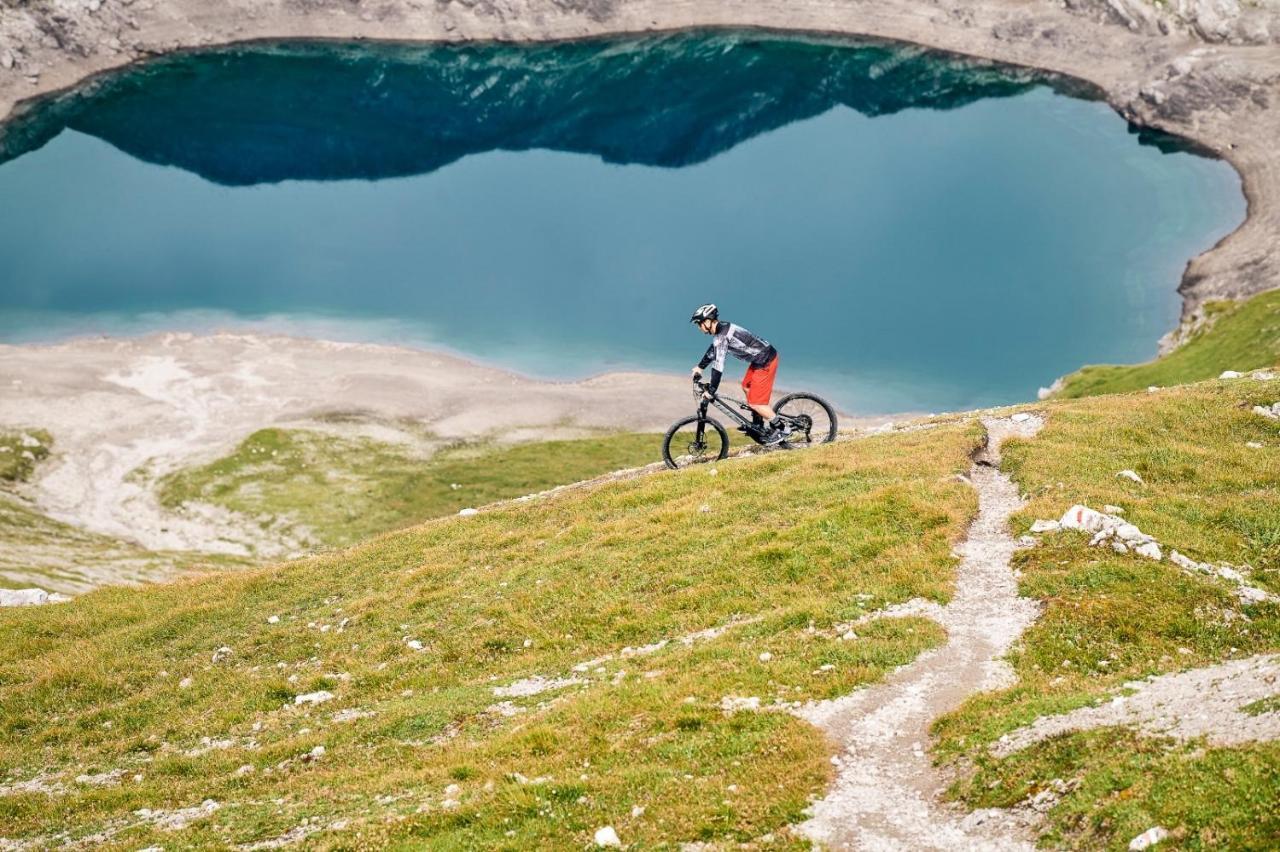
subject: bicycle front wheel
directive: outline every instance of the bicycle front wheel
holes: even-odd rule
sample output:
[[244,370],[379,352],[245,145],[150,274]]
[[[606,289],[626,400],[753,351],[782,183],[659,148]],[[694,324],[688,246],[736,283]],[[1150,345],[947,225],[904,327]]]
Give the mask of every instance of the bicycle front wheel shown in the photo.
[[809,393],[794,393],[784,397],[774,405],[775,412],[790,421],[794,433],[784,444],[791,448],[801,448],[833,441],[836,436],[838,427],[836,414],[830,404],[820,397]]
[[727,433],[721,424],[712,418],[695,415],[676,422],[670,427],[664,438],[663,451],[664,462],[668,468],[678,469],[723,459],[727,456],[729,445]]

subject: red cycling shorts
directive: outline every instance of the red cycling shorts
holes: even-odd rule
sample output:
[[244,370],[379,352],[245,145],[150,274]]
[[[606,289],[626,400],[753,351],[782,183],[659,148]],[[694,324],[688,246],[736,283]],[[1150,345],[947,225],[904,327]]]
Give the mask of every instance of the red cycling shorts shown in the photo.
[[776,353],[772,360],[764,367],[749,366],[742,381],[742,385],[748,404],[768,406],[770,400],[779,359]]

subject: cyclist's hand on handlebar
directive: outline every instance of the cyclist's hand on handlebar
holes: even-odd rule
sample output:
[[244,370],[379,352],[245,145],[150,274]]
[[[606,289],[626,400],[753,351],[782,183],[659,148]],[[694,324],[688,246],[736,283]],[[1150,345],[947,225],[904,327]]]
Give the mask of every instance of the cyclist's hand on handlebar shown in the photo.
[[695,381],[700,379],[702,372],[702,368],[697,366],[692,368],[691,375]]

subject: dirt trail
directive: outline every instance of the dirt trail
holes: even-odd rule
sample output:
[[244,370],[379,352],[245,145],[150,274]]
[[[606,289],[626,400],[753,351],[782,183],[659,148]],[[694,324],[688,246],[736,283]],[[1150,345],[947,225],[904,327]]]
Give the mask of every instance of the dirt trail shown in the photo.
[[805,836],[830,848],[891,849],[1032,849],[1033,839],[1022,818],[1012,812],[980,811],[967,815],[940,802],[945,783],[928,756],[929,725],[975,692],[1005,687],[1014,676],[1001,657],[1038,615],[1035,603],[1019,596],[1009,560],[1018,546],[1007,531],[1007,519],[1022,504],[1016,486],[998,469],[1000,444],[1008,437],[1032,437],[1044,423],[1036,416],[1016,415],[1023,419],[984,419],[989,443],[969,473],[979,497],[979,514],[956,551],[961,555],[954,600],[932,614],[947,630],[948,642],[895,672],[885,682],[838,699],[810,704],[797,711],[801,717],[825,730],[843,746],[836,783],[825,798],[811,806],[811,818],[798,827]]

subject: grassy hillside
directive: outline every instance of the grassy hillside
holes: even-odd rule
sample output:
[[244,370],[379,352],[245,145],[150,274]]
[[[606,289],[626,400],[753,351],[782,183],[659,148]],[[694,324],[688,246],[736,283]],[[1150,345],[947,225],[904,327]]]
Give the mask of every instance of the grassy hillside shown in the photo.
[[[604,824],[642,849],[699,840],[801,847],[787,829],[831,778],[828,746],[817,731],[786,713],[732,712],[733,699],[759,698],[762,706],[845,694],[942,640],[940,628],[922,618],[875,621],[845,641],[830,628],[838,622],[916,596],[945,601],[953,580],[952,547],[976,509],[973,491],[957,480],[981,434],[975,423],[963,417],[931,428],[662,474],[462,518],[443,519],[291,565],[138,590],[105,590],[57,607],[0,613],[0,763],[6,767],[0,817],[4,837],[43,843],[91,837],[110,848],[205,847],[304,836],[323,848],[582,848]],[[1120,849],[1153,824],[1171,830],[1163,848],[1271,848],[1280,832],[1280,745],[1213,748],[1144,737],[1116,728],[1059,736],[1000,760],[986,749],[1003,734],[1044,715],[1106,700],[1129,679],[1280,649],[1280,605],[1239,603],[1222,582],[1134,556],[1088,547],[1085,535],[1059,531],[1016,556],[1022,590],[1044,608],[1010,658],[1020,681],[1010,689],[975,697],[935,726],[937,756],[960,769],[953,795],[969,806],[1012,805],[1047,788],[1065,790],[1043,829],[1052,846]],[[1013,532],[1080,502],[1118,505],[1144,530],[1194,558],[1245,565],[1252,582],[1280,593],[1280,425],[1249,410],[1280,398],[1280,383],[1242,380],[1125,396],[1047,403],[1041,435],[1006,445],[1005,464],[1031,498]],[[554,680],[545,690],[498,692],[534,675]],[[671,640],[719,625],[724,633],[688,644]],[[320,689],[334,697],[314,706],[295,699]],[[1115,477],[1123,468],[1138,471],[1146,485]],[[1278,712],[1267,698],[1249,712]]]
[[1072,398],[1140,390],[1153,386],[1165,387],[1213,378],[1228,370],[1244,371],[1280,365],[1280,290],[1262,294],[1242,303],[1222,302],[1205,306],[1214,320],[1209,326],[1169,355],[1144,364],[1128,366],[1116,365],[1087,366],[1064,378],[1064,387],[1055,395],[1059,398]]
[[307,430],[269,429],[255,431],[229,455],[206,465],[170,474],[159,482],[159,497],[164,506],[179,511],[189,500],[210,503],[260,519],[266,526],[283,517],[306,528],[322,545],[346,546],[376,534],[499,500],[520,496],[617,470],[661,460],[661,435],[623,434],[507,446],[461,445],[447,448],[424,459],[408,448],[365,438],[345,438]]
[[[1280,649],[1280,608],[1274,604],[1242,607],[1224,583],[1184,573],[1172,565],[1087,546],[1087,535],[1065,530],[1045,536],[1041,545],[1017,555],[1022,593],[1044,602],[1044,614],[1025,635],[1012,659],[1020,684],[1011,690],[975,699],[936,726],[943,756],[973,760],[979,771],[956,787],[955,794],[972,807],[1011,805],[1052,787],[1055,778],[1074,788],[1050,814],[1047,841],[1072,848],[1125,848],[1128,840],[1156,824],[1174,834],[1163,848],[1275,848],[1280,830],[1280,742],[1228,749],[1139,737],[1121,728],[1061,736],[1001,761],[985,751],[1001,735],[1037,718],[1110,699],[1129,680]],[[1014,520],[1015,532],[1025,532],[1035,518],[1058,518],[1074,502],[1123,507],[1126,518],[1165,544],[1199,560],[1251,566],[1250,582],[1280,593],[1280,424],[1251,413],[1251,405],[1280,400],[1280,382],[1236,381],[1049,406],[1049,423],[1035,440],[1014,444],[1005,451],[1005,466],[1033,500]],[[1125,468],[1138,472],[1145,486],[1114,475]]]
[[[603,824],[642,847],[691,840],[760,838],[793,823],[831,776],[828,748],[818,731],[784,713],[725,712],[725,698],[754,696],[767,705],[837,695],[876,678],[941,640],[941,629],[922,619],[884,620],[845,641],[829,629],[836,621],[916,596],[946,600],[953,574],[951,548],[977,506],[972,491],[952,476],[966,469],[980,432],[972,423],[794,453],[778,453],[681,474],[663,474],[465,518],[448,518],[288,566],[136,590],[103,590],[62,606],[0,613],[0,758],[11,790],[0,798],[0,824],[10,840],[90,837],[119,848],[223,845],[316,831],[321,845],[457,848],[581,848]],[[495,695],[494,689],[534,675],[580,679],[533,697]],[[622,651],[726,624],[725,635],[688,645],[675,641],[640,657]],[[177,835],[161,825],[208,800],[216,802]],[[335,696],[320,705],[295,705],[296,697],[321,689]],[[574,673],[574,665],[608,654],[619,655]],[[35,780],[52,793],[11,786]]]

